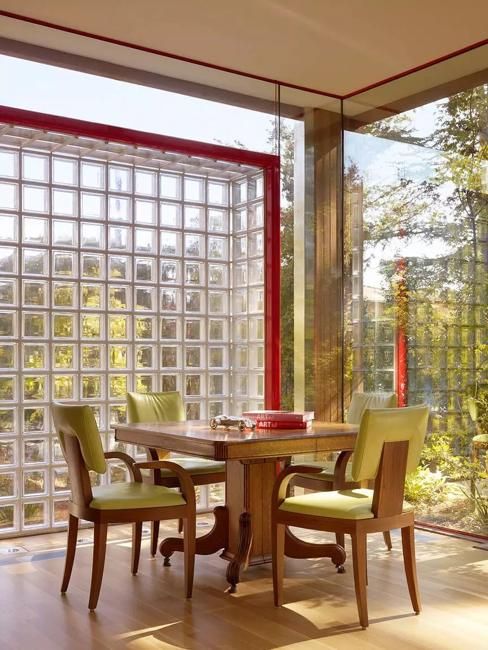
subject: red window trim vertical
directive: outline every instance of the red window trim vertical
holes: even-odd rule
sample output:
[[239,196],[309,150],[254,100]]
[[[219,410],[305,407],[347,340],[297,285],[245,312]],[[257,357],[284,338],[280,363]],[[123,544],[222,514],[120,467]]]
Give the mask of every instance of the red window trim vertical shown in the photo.
[[265,193],[265,378],[264,382],[265,398],[265,408],[276,409],[280,406],[280,239],[280,160],[279,156],[178,138],[58,116],[19,109],[0,105],[0,122],[8,124],[84,137],[91,137],[99,140],[117,142],[188,155],[259,167],[264,171]]

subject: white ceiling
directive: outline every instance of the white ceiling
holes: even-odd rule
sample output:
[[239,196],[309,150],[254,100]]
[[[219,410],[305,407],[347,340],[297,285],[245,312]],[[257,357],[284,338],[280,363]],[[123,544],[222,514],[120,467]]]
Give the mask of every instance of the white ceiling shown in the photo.
[[[340,0],[188,0],[45,0],[0,0],[0,9],[29,17],[139,45],[287,83],[343,96],[488,38],[488,2],[484,0]],[[148,70],[156,66],[148,60],[155,57],[123,48],[2,17],[0,21],[0,36],[133,66]],[[191,74],[182,68],[171,74],[221,86],[223,81],[216,82],[217,73],[198,68]],[[477,66],[488,64],[486,57]]]

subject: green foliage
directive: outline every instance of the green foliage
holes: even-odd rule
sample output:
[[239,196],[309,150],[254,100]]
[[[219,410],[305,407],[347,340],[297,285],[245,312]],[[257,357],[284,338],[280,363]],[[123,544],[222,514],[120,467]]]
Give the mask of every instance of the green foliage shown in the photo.
[[471,493],[461,487],[461,492],[465,495],[472,506],[474,515],[480,524],[484,527],[488,527],[488,496],[484,495],[477,484],[474,482]]
[[425,467],[419,466],[416,471],[407,476],[405,484],[405,499],[410,503],[417,505],[426,505],[440,503],[446,496],[446,478],[439,472],[431,472],[429,468]]

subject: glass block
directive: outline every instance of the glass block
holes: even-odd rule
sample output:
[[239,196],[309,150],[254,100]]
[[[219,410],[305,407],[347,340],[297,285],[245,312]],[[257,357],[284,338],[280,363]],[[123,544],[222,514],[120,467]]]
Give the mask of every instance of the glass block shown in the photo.
[[208,232],[218,232],[222,233],[227,232],[228,228],[228,215],[227,211],[212,209],[208,209]]
[[235,367],[240,369],[244,369],[248,367],[248,347],[240,346],[236,346],[234,355]]
[[210,346],[208,349],[208,364],[209,368],[222,368],[227,366],[226,358],[226,349],[223,347],[218,347]]
[[179,199],[181,196],[181,175],[165,174],[160,174],[160,195],[163,197],[173,199]]
[[16,498],[16,476],[15,472],[0,472],[0,498]]
[[216,287],[228,287],[228,270],[226,266],[221,264],[208,264],[208,282],[209,286]]
[[52,519],[54,526],[59,525],[64,525],[67,523],[69,516],[69,500],[56,500],[52,502],[52,507],[53,511],[52,515]]
[[236,289],[233,293],[233,313],[236,315],[247,313],[247,298],[248,294],[246,289]]
[[81,365],[83,369],[100,369],[102,366],[102,362],[103,358],[102,353],[102,346],[98,345],[81,345]]
[[0,273],[4,274],[9,273],[9,274],[16,273],[17,269],[17,251],[15,248],[5,247],[0,247]]
[[186,415],[186,419],[191,421],[192,420],[200,420],[201,416],[201,404],[198,402],[189,402],[185,404]]
[[109,256],[108,263],[108,278],[115,280],[121,280],[130,281],[130,261],[131,261],[129,257],[113,256]]
[[0,377],[0,400],[7,402],[13,402],[17,398],[17,394],[15,377],[10,377],[4,375]]
[[105,185],[105,165],[91,162],[81,161],[81,185],[84,187],[96,189],[104,189]]
[[109,398],[126,398],[127,393],[129,390],[129,379],[127,375],[109,375]]
[[250,339],[260,340],[264,339],[264,318],[249,318],[249,335]]
[[18,178],[18,156],[17,152],[9,150],[0,149],[0,176],[10,178]]
[[225,378],[223,374],[208,374],[208,395],[224,395],[227,391],[226,392]]
[[46,275],[48,266],[48,251],[32,249],[23,249],[23,271],[25,274],[36,275]]
[[205,311],[205,305],[204,294],[202,291],[194,290],[185,290],[185,312],[196,312],[200,313]]
[[126,345],[109,345],[109,367],[112,369],[128,369],[128,356],[127,354],[128,350]]
[[134,262],[135,270],[134,274],[135,276],[135,280],[141,282],[156,282],[156,260],[151,258],[136,258]]
[[202,365],[202,348],[199,346],[186,346],[185,349],[185,366],[187,367],[200,368]]
[[185,284],[198,285],[205,285],[205,268],[203,263],[199,262],[185,262]]
[[45,407],[25,407],[23,413],[23,428],[24,432],[28,433],[35,432],[41,432],[45,430],[46,418],[46,411]]
[[68,216],[73,217],[77,216],[77,203],[78,193],[75,191],[56,189],[52,189],[52,214],[59,216]]
[[109,481],[111,484],[116,483],[122,483],[128,481],[128,472],[126,466],[121,464],[111,463],[109,465]]
[[129,326],[128,317],[123,315],[109,315],[108,319],[108,323],[109,339],[127,339],[129,335]]
[[105,198],[103,195],[83,192],[81,194],[81,215],[83,218],[96,219],[101,219],[105,218]]
[[185,176],[184,179],[184,195],[185,201],[190,201],[203,202],[205,199],[205,179],[202,178]]
[[176,318],[165,318],[161,318],[161,339],[168,340],[175,340],[180,338],[180,320]]
[[156,378],[152,375],[142,374],[138,374],[134,377],[136,382],[135,387],[136,392],[146,393],[148,392],[152,392],[156,390]]
[[109,196],[108,201],[108,218],[113,221],[127,222],[131,222],[131,201],[129,198],[116,196]]
[[155,201],[148,201],[140,199],[135,199],[135,222],[138,223],[150,225],[153,225],[157,223],[157,205]]
[[132,169],[125,167],[113,165],[109,165],[108,173],[109,179],[109,190],[120,192],[130,192],[132,186],[131,182],[132,178]]
[[100,309],[104,306],[103,293],[103,286],[98,284],[87,284],[83,283],[81,286],[81,307],[88,309]]
[[134,251],[137,253],[156,253],[156,231],[151,229],[135,228],[135,234]]
[[135,169],[135,193],[144,195],[153,196],[157,195],[157,173],[153,171],[139,169]]
[[228,185],[229,184],[215,181],[208,181],[208,189],[207,187],[208,195],[207,200],[209,204],[224,205],[228,205]]
[[247,319],[234,319],[234,340],[238,342],[241,341],[246,341],[248,337],[248,323]]
[[81,316],[81,334],[83,338],[102,338],[102,316],[99,314],[85,314]]
[[179,346],[165,346],[167,345],[161,347],[161,368],[181,368],[181,363],[179,357]]
[[161,283],[175,283],[179,282],[179,267],[180,263],[175,261],[163,260],[161,262]]
[[17,221],[18,217],[10,215],[4,215],[0,214],[0,241],[9,242],[13,242],[17,241]]
[[233,253],[234,259],[241,259],[247,257],[247,236],[238,237],[234,238],[233,243]]
[[263,259],[254,259],[249,261],[248,265],[249,281],[250,284],[264,284],[264,263]]
[[252,312],[264,312],[264,290],[259,288],[253,288],[251,287],[248,292],[249,306],[249,310]]
[[16,506],[12,505],[0,505],[0,531],[6,532],[15,528],[16,528],[16,518],[17,520],[16,511]]
[[[46,318],[46,314],[38,312],[32,313],[23,312],[23,319],[24,321],[22,331],[23,336],[41,338],[47,336]],[[0,315],[0,333],[1,331],[1,313]]]
[[205,212],[203,207],[191,206],[185,205],[184,212],[184,225],[186,229],[193,230],[205,230]]
[[225,314],[227,311],[227,294],[223,292],[208,292],[208,310],[210,314]]
[[42,245],[47,245],[49,242],[49,235],[48,222],[46,219],[37,217],[23,217],[23,243]]
[[135,349],[136,368],[154,368],[155,350],[153,346],[143,345],[138,345]]
[[47,378],[43,376],[23,376],[23,390],[24,400],[32,400],[45,401],[46,397],[46,390]]
[[178,233],[167,231],[162,230],[160,233],[160,249],[161,255],[166,256],[176,256],[180,254],[181,242],[181,235]]
[[45,494],[47,490],[46,470],[35,469],[37,470],[25,471],[23,473],[23,495]]
[[0,431],[3,433],[10,433],[14,432],[15,428],[16,412],[14,408],[4,408],[3,405],[0,409]]
[[29,369],[42,369],[46,368],[47,358],[46,344],[23,344],[23,367]]
[[46,515],[47,513],[47,507],[45,502],[37,502],[33,503],[25,503],[23,506],[23,526],[26,528],[31,528],[45,526],[47,525]]
[[179,303],[180,299],[180,291],[177,289],[165,288],[161,288],[161,311],[171,312],[180,311],[180,307]]
[[115,251],[126,251],[130,252],[131,248],[130,229],[126,227],[116,226],[109,226],[108,231],[108,249]]
[[74,338],[76,334],[75,318],[73,314],[62,314],[54,313],[52,316],[52,321],[53,325],[52,330],[52,334],[54,338]]
[[257,204],[250,205],[248,209],[248,225],[249,229],[263,227],[264,223],[264,203],[255,203]]
[[125,404],[117,404],[115,405],[110,405],[109,414],[110,412],[109,420],[111,428],[120,424],[125,424],[127,419],[127,409]]
[[63,220],[53,220],[52,225],[52,231],[53,245],[64,246],[68,246],[72,247],[77,245],[77,226],[76,222]]
[[17,210],[18,208],[18,185],[13,183],[0,182],[0,209]]
[[76,277],[75,266],[75,258],[73,253],[60,252],[56,251],[53,254],[53,275],[57,276],[68,277]]
[[99,375],[82,375],[81,380],[82,395],[82,399],[102,399],[102,386],[103,388],[102,377]]
[[24,153],[22,157],[22,173],[24,179],[46,183],[49,181],[49,158],[46,156],[28,153]]
[[156,331],[155,326],[155,321],[154,317],[149,317],[135,316],[135,339],[140,340],[153,339],[155,335]]
[[248,255],[251,257],[256,256],[260,256],[264,255],[264,234],[262,231],[259,231],[248,234]]
[[0,337],[13,337],[17,335],[16,330],[16,316],[15,312],[2,311],[0,314]]
[[150,311],[154,311],[156,307],[156,289],[151,287],[134,287],[134,310],[141,311],[145,310]]
[[8,440],[0,439],[0,466],[7,466],[16,464],[16,440]]
[[202,235],[186,234],[184,236],[184,252],[185,256],[194,257],[205,257],[205,239]]
[[51,454],[53,463],[58,463],[63,462],[65,461],[62,450],[61,446],[58,439],[54,437],[51,441],[52,450]]
[[73,283],[55,282],[52,284],[53,298],[53,306],[58,307],[73,308],[77,308],[77,286]]
[[129,287],[124,286],[110,285],[109,287],[108,308],[112,310],[128,310],[130,306],[129,299]]
[[[0,343],[0,369],[14,369],[16,365],[16,348],[15,344]],[[0,427],[0,432],[2,431]]]
[[161,377],[161,389],[163,392],[174,391],[178,390],[178,376],[173,374],[162,374]]
[[81,246],[84,248],[95,248],[99,249],[104,247],[104,229],[102,225],[90,223],[81,223]]
[[53,364],[55,369],[70,369],[74,368],[74,345],[63,345],[54,344],[53,347]]
[[204,321],[200,319],[185,319],[185,340],[203,340],[204,336]]
[[208,336],[209,340],[214,341],[222,341],[226,340],[227,336],[227,332],[226,323],[223,319],[209,319],[208,326]]
[[226,238],[208,236],[208,250],[207,254],[209,259],[219,259],[226,260],[228,255],[228,247]]
[[203,376],[196,374],[194,375],[186,375],[185,380],[185,396],[198,396],[202,394],[203,382]]
[[235,204],[242,203],[247,200],[247,183],[246,179],[241,181],[237,181],[232,184],[233,202]]
[[[23,185],[23,210],[26,212],[31,212],[44,213],[49,211],[49,193],[47,188],[43,187]],[[1,187],[0,189],[0,197],[1,195]]]
[[38,464],[47,462],[47,441],[43,438],[38,439],[23,440],[23,464]]
[[164,227],[177,228],[181,228],[181,204],[167,203],[162,202],[160,205],[160,225]]
[[24,280],[23,283],[23,304],[31,306],[47,306],[47,283],[42,281]]
[[[224,413],[228,413],[228,409],[227,402],[221,401],[216,402],[214,401],[208,401],[208,418],[216,417]],[[211,502],[214,503],[212,496],[212,492],[211,494]],[[216,503],[218,498],[216,497]],[[223,502],[223,497],[222,500]]]
[[75,393],[75,377],[72,375],[55,375],[52,377],[53,393],[53,398],[56,400],[60,399],[65,401],[65,399],[69,400],[73,399],[77,397]]
[[247,283],[248,271],[247,262],[243,262],[234,264],[234,287],[247,287],[248,281]]
[[65,185],[76,185],[78,178],[78,162],[75,160],[64,158],[60,158],[54,157],[52,163],[52,169],[53,183]]

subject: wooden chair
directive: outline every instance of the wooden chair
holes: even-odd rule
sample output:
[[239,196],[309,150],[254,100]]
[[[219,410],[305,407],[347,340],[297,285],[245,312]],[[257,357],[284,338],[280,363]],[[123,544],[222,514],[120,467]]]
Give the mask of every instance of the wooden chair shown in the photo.
[[[121,452],[103,452],[99,431],[91,408],[87,405],[73,405],[53,404],[52,411],[54,424],[68,467],[71,489],[71,499],[69,503],[69,523],[66,560],[61,592],[67,591],[75,555],[79,519],[94,522],[94,542],[92,574],[88,608],[92,610],[96,609],[102,580],[106,549],[107,527],[109,523],[133,523],[132,556],[132,574],[137,574],[140,552],[143,522],[179,518],[183,519],[184,533],[185,591],[187,599],[192,596],[196,530],[196,509],[194,487],[189,474],[175,463],[165,461],[137,463],[129,456]],[[106,459],[116,459],[125,462],[133,482],[91,487],[89,470],[104,475],[107,470]],[[144,484],[140,473],[143,468],[170,471],[177,479],[182,494],[166,487]]]
[[316,473],[320,468],[301,466],[289,466],[282,471],[275,484],[272,501],[272,538],[273,584],[275,605],[279,606],[282,602],[284,567],[285,527],[290,526],[351,535],[355,589],[360,623],[363,628],[368,626],[366,587],[367,582],[366,565],[366,538],[369,533],[388,531],[394,528],[401,528],[404,562],[408,587],[413,608],[416,613],[420,613],[420,600],[418,591],[414,544],[414,509],[403,500],[405,476],[417,467],[427,428],[429,413],[428,407],[423,405],[396,409],[367,409],[362,418],[355,449],[352,471],[353,481],[375,480],[375,489],[355,489],[310,493],[300,496],[286,498],[288,485],[297,472]]
[[[313,474],[305,473],[297,475],[293,481],[293,485],[307,489],[317,491],[337,490],[368,487],[353,481],[351,474],[351,462],[352,451],[342,451],[334,462],[314,461],[303,460],[303,464],[322,468],[318,472]],[[351,401],[347,414],[346,422],[352,424],[360,424],[362,416],[366,408],[394,408],[398,405],[396,393],[364,393],[354,392]],[[391,550],[392,546],[390,532],[386,530],[383,534],[386,547]],[[336,535],[336,542],[344,547],[344,536],[341,532]]]
[[[176,391],[160,392],[139,393],[131,392],[127,394],[128,418],[128,423],[153,422],[179,422],[185,420],[184,406],[180,393]],[[160,449],[148,449],[148,456],[151,460],[168,459],[184,468],[191,477],[194,485],[206,485],[225,481],[225,463],[191,456],[171,456],[168,451]],[[143,480],[170,488],[179,486],[178,477],[168,470],[157,469],[152,473],[143,476]],[[153,520],[151,538],[151,555],[156,556],[159,531],[159,521]],[[182,529],[181,519],[178,528],[180,533]]]

